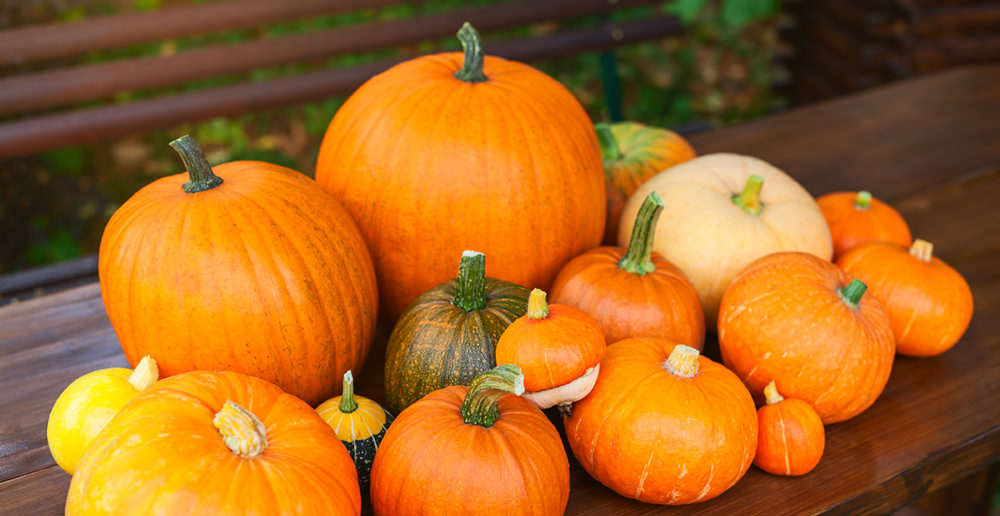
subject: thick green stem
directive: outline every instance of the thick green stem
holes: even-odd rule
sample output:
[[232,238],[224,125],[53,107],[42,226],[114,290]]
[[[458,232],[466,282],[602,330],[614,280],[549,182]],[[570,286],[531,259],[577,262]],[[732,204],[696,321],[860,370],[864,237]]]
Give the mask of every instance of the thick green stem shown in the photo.
[[864,211],[869,209],[871,204],[872,196],[869,191],[862,190],[858,192],[855,198],[854,205],[856,209]]
[[353,375],[351,370],[348,370],[343,377],[343,390],[340,401],[339,408],[342,413],[350,413],[357,410],[358,406],[354,398],[353,379]]
[[858,309],[860,301],[867,289],[866,284],[855,278],[846,287],[837,289],[837,292],[843,301],[854,309]]
[[654,190],[646,197],[637,214],[627,252],[618,263],[618,267],[633,274],[643,275],[655,271],[656,267],[651,258],[655,235],[655,230],[658,219],[664,207],[663,198]]
[[612,132],[609,124],[603,123],[597,123],[595,127],[603,160],[605,163],[610,162],[614,162],[622,159],[623,155]]
[[523,375],[519,366],[511,364],[502,364],[491,370],[480,374],[473,380],[461,405],[460,412],[465,423],[478,425],[488,428],[492,426],[499,417],[498,401],[508,394],[520,395],[524,392]]
[[546,300],[546,292],[536,288],[530,291],[527,308],[527,317],[532,320],[538,320],[547,318],[549,314],[549,309]]
[[484,55],[479,33],[466,21],[458,32],[457,35],[462,45],[464,53],[464,60],[463,67],[455,73],[455,77],[461,80],[472,83],[483,82],[489,80],[483,71]]
[[748,179],[743,191],[738,195],[732,196],[732,201],[747,213],[756,216],[760,215],[763,205],[760,199],[760,194],[764,179],[758,175],[751,175]]
[[461,259],[456,284],[456,292],[452,304],[459,307],[468,312],[485,308],[487,304],[485,289],[485,254],[473,251],[465,251]]
[[215,175],[202,150],[195,140],[188,135],[184,135],[169,144],[180,156],[189,174],[189,181],[183,184],[184,191],[188,193],[195,193],[213,189],[222,183],[223,179]]

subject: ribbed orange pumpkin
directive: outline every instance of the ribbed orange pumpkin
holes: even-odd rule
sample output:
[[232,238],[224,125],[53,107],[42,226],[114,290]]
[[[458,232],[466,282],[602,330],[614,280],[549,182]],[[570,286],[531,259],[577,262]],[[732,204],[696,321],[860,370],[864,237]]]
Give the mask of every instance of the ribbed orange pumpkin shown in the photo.
[[332,120],[320,148],[316,172],[317,181],[341,200],[360,226],[374,258],[385,315],[396,318],[417,295],[453,277],[453,257],[470,248],[485,253],[491,277],[530,287],[548,288],[559,269],[572,257],[600,244],[605,220],[605,195],[600,150],[593,128],[581,105],[563,85],[528,65],[482,54],[477,34],[467,25],[458,33],[467,52],[437,54],[410,60],[370,79],[347,100]]
[[867,190],[858,192],[835,192],[824,195],[816,199],[830,230],[834,248],[834,258],[838,257],[860,243],[873,240],[894,242],[907,247],[912,243],[911,232],[903,217],[891,206],[875,198]]
[[856,246],[838,259],[836,263],[848,273],[868,284],[870,291],[886,308],[896,340],[896,352],[907,356],[924,357],[938,355],[952,348],[964,334],[972,318],[974,304],[970,287],[961,274],[933,254],[933,244],[918,238],[909,249],[898,244],[887,242],[869,242]]
[[801,400],[793,398],[782,398],[773,380],[764,389],[766,403],[758,411],[758,444],[754,464],[763,470],[776,475],[796,476],[805,474],[813,470],[822,457],[825,446],[825,428],[819,416],[809,404]]
[[358,228],[337,201],[309,178],[289,169],[261,162],[237,161],[211,168],[195,142],[186,136],[172,143],[180,152],[190,173],[161,178],[137,192],[110,218],[100,246],[99,273],[104,306],[129,362],[134,365],[146,354],[155,358],[163,377],[191,370],[229,370],[261,377],[314,405],[338,393],[343,372],[363,366],[374,330],[378,304],[373,265]]
[[127,404],[106,426],[85,453],[72,480],[66,504],[67,516],[172,514],[233,516],[250,514],[353,515],[361,514],[361,497],[356,470],[348,452],[329,425],[307,404],[264,380],[236,373],[195,371],[162,380]]

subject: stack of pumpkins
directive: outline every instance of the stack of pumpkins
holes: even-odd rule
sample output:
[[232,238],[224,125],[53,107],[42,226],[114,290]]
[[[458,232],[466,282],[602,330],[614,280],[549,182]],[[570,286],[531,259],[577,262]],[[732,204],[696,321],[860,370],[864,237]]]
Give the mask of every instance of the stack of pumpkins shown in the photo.
[[[133,196],[109,222],[100,249],[100,280],[106,309],[126,356],[137,368],[96,371],[75,381],[59,398],[48,423],[51,453],[72,476],[66,514],[136,514],[150,511],[225,514],[360,514],[363,492],[377,515],[454,513],[562,514],[569,498],[569,462],[558,432],[542,409],[559,407],[571,450],[589,474],[621,495],[650,503],[681,504],[710,500],[735,484],[752,464],[779,475],[802,475],[817,466],[824,449],[823,425],[851,419],[873,404],[888,380],[894,354],[933,356],[955,345],[971,319],[972,297],[964,280],[911,234],[899,214],[866,192],[831,194],[816,200],[784,172],[756,158],[730,154],[700,156],[677,134],[632,123],[593,126],[566,88],[528,65],[484,55],[475,31],[466,24],[459,33],[465,52],[432,55],[405,62],[369,80],[338,110],[320,148],[315,181],[297,172],[261,162],[235,162],[211,167],[190,137],[173,142],[189,172],[156,181]],[[385,352],[385,398],[396,419],[372,400],[354,394],[353,373],[364,365],[380,311],[384,320],[396,322]],[[724,366],[701,355],[706,328],[717,333]]]

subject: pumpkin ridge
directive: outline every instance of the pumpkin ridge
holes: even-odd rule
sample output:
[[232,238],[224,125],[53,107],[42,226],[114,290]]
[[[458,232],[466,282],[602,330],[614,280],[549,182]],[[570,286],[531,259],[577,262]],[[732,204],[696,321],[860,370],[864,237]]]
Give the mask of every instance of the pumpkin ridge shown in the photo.
[[[638,389],[639,385],[659,375],[661,371],[653,370],[646,375],[637,379],[627,389],[618,389],[618,396],[614,403],[610,403],[614,408],[601,423],[595,433],[590,453],[590,460],[591,468],[596,471],[598,467],[594,454],[596,450],[596,444],[600,440],[601,434],[605,427],[613,420],[622,420],[621,415],[632,408],[620,402],[628,396]],[[607,354],[604,359],[607,360]],[[610,365],[606,368],[610,369]]]

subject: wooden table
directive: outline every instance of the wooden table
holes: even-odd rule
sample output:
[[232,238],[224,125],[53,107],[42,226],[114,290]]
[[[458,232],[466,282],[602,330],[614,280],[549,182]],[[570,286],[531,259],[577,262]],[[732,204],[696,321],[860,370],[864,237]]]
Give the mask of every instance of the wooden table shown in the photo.
[[[957,268],[971,284],[977,308],[968,332],[954,349],[940,357],[927,359],[898,358],[884,394],[869,410],[850,421],[828,427],[826,454],[817,469],[802,478],[778,478],[753,469],[734,488],[712,501],[685,507],[659,507],[626,500],[595,482],[572,461],[572,490],[567,514],[884,514],[1000,460],[1000,216],[996,210],[1000,199],[1000,65],[963,69],[891,86],[692,138],[698,152],[731,151],[761,156],[794,176],[815,196],[835,190],[866,189],[897,207],[909,222],[915,235],[934,242],[936,254]],[[60,514],[70,478],[53,464],[46,445],[45,429],[48,412],[59,393],[74,378],[93,369],[127,365],[102,307],[97,283],[0,308],[0,514]],[[381,392],[381,345],[385,338],[384,328],[357,391],[379,398]]]

